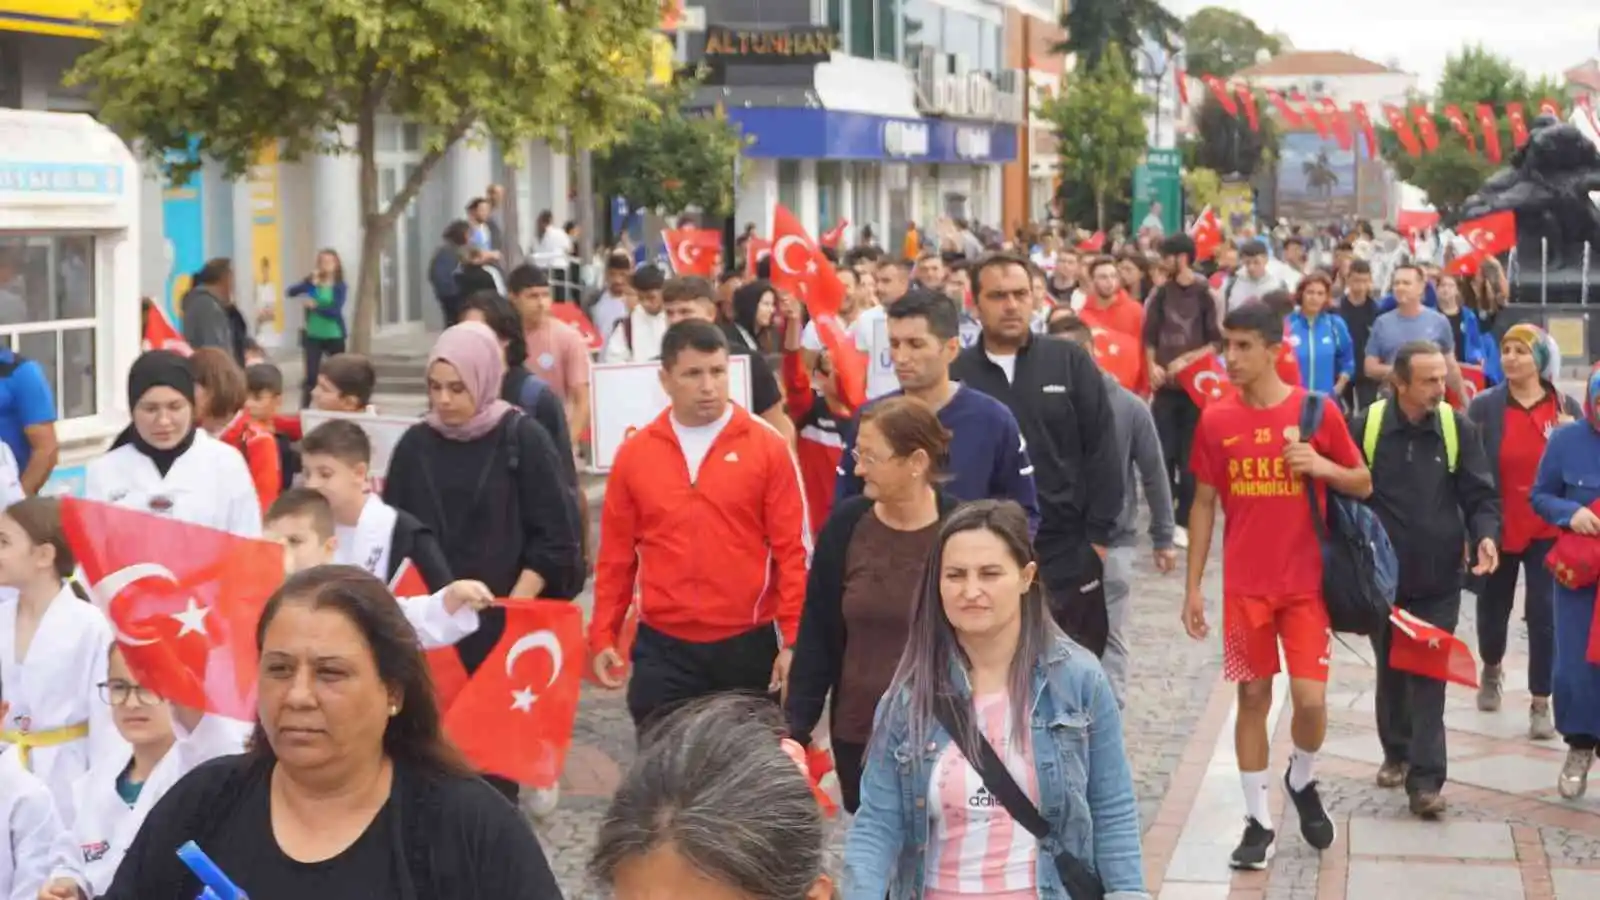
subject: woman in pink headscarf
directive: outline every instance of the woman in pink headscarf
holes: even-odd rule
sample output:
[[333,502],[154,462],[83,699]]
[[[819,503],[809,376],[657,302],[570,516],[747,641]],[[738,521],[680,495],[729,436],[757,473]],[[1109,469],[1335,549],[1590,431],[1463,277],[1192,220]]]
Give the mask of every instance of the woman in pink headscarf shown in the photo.
[[[438,536],[454,578],[481,580],[499,597],[570,599],[580,591],[584,576],[577,505],[553,442],[541,425],[499,397],[505,367],[503,353],[494,332],[481,322],[464,322],[444,330],[429,355],[426,378],[430,409],[422,422],[406,431],[392,453],[384,488],[384,501],[413,515]],[[482,612],[480,630],[455,645],[468,672],[476,670],[504,632],[504,612],[493,608]],[[490,779],[513,799],[516,786]]]

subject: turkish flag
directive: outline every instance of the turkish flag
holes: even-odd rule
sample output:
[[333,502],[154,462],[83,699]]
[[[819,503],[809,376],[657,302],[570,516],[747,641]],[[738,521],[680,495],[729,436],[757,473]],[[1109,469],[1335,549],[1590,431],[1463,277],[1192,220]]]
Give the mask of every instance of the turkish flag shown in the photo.
[[1457,104],[1449,104],[1444,109],[1443,113],[1452,126],[1466,141],[1470,152],[1477,153],[1477,145],[1471,129],[1463,113]]
[[1499,140],[1498,123],[1493,106],[1486,103],[1481,103],[1476,106],[1476,116],[1481,128],[1484,142],[1485,153],[1490,162],[1499,163],[1502,159],[1501,148]]
[[142,301],[143,314],[142,333],[142,350],[147,351],[155,349],[169,350],[186,357],[192,353],[192,349],[169,319],[161,306],[151,301]]
[[[470,679],[456,649],[452,646],[423,651],[428,664],[440,712],[448,710]],[[433,593],[409,558],[403,560],[390,584],[390,592],[396,597],[409,597],[427,596]]]
[[819,238],[819,242],[822,247],[837,248],[842,240],[845,229],[849,223],[847,219],[840,219],[834,227],[822,233]]
[[1288,385],[1295,386],[1301,385],[1301,370],[1296,352],[1289,339],[1290,335],[1290,329],[1286,323],[1284,331],[1284,339],[1280,344],[1280,349],[1275,361],[1275,369],[1281,380]]
[[1389,663],[1392,668],[1437,680],[1456,683],[1471,688],[1478,688],[1477,664],[1470,650],[1462,640],[1449,632],[1423,620],[1403,609],[1394,609],[1389,620],[1393,627]]
[[1444,267],[1445,274],[1473,276],[1487,258],[1512,250],[1516,243],[1516,214],[1510,210],[1502,210],[1479,218],[1462,222],[1457,228],[1457,234],[1466,240],[1474,249],[1447,262]]
[[1178,98],[1181,105],[1186,106],[1189,104],[1189,97],[1187,81],[1187,73],[1185,69],[1177,68],[1175,71],[1175,79]]
[[855,339],[838,319],[846,290],[836,271],[791,212],[780,204],[775,207],[772,234],[773,241],[771,281],[776,289],[791,293],[803,302],[832,361],[841,394],[850,408],[858,408],[865,403],[866,357],[857,347]]
[[1248,85],[1242,84],[1236,86],[1236,92],[1245,115],[1248,126],[1252,132],[1259,131],[1259,121],[1257,108],[1253,91]]
[[1353,146],[1353,137],[1350,130],[1348,121],[1333,99],[1324,97],[1320,101],[1323,113],[1329,122],[1334,136],[1342,150],[1350,150]]
[[1331,136],[1329,124],[1313,104],[1307,103],[1302,108],[1302,115],[1305,121],[1312,125],[1320,137],[1325,140]]
[[1201,75],[1201,80],[1208,87],[1223,109],[1231,117],[1236,117],[1240,114],[1238,107],[1233,97],[1229,92],[1223,80],[1214,75]]
[[1203,409],[1211,403],[1236,393],[1236,388],[1228,381],[1221,361],[1213,354],[1208,353],[1178,373],[1176,377],[1179,385],[1186,391],[1197,406]]
[[661,232],[673,270],[679,275],[692,275],[710,278],[718,273],[721,248],[721,233],[716,230],[697,229],[667,229]]
[[1092,352],[1101,369],[1114,378],[1124,387],[1131,391],[1139,391],[1142,367],[1141,342],[1136,338],[1116,330],[1095,327],[1090,329],[1093,336]]
[[1539,114],[1542,116],[1549,116],[1559,120],[1563,118],[1561,109],[1559,103],[1555,100],[1547,98],[1540,102]]
[[1428,110],[1425,106],[1418,105],[1411,108],[1411,113],[1424,148],[1429,152],[1437,151],[1439,144],[1439,137],[1432,114]]
[[1211,259],[1223,242],[1221,223],[1215,211],[1208,205],[1196,219],[1191,230],[1191,236],[1196,246],[1195,262]]
[[1519,102],[1511,102],[1506,104],[1506,114],[1511,126],[1513,137],[1514,147],[1519,149],[1527,143],[1529,139],[1526,117],[1523,104]]
[[284,550],[278,545],[149,513],[68,497],[61,501],[61,528],[89,583],[96,605],[106,613],[127,663],[141,682],[173,703],[251,722],[257,715],[257,625],[266,602],[284,580]]
[[1284,121],[1285,125],[1291,128],[1301,127],[1304,123],[1304,119],[1285,99],[1282,93],[1274,89],[1268,88],[1266,92],[1269,101],[1277,111]]
[[1481,365],[1462,363],[1459,366],[1466,396],[1462,397],[1454,391],[1447,391],[1446,401],[1458,409],[1465,410],[1472,400],[1479,393],[1487,387],[1487,378]]
[[498,601],[507,614],[504,634],[445,715],[444,730],[472,763],[485,772],[540,789],[557,786],[573,734],[586,656],[581,610],[570,602],[515,599]]
[[1077,245],[1077,249],[1082,252],[1093,253],[1098,253],[1103,250],[1107,237],[1104,231],[1098,231]]
[[770,241],[760,237],[752,235],[746,242],[745,253],[745,273],[747,278],[754,279],[757,275],[757,268],[760,260],[770,257],[772,245]]
[[1390,128],[1394,133],[1407,154],[1415,158],[1421,155],[1422,149],[1416,134],[1400,109],[1392,104],[1385,104],[1382,109]]
[[1377,159],[1379,155],[1379,149],[1374,126],[1364,102],[1351,102],[1350,110],[1361,130],[1367,146],[1369,159]]

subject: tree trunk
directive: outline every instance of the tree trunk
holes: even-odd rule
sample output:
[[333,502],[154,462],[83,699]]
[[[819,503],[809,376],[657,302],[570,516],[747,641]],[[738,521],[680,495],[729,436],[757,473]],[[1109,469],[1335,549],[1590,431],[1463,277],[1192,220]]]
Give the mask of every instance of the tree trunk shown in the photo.
[[381,299],[381,268],[384,245],[382,231],[373,227],[378,218],[378,178],[375,148],[376,115],[365,112],[360,117],[357,129],[357,150],[359,162],[358,193],[362,233],[361,251],[351,343],[351,351],[370,355],[378,308]]
[[503,271],[507,273],[523,262],[524,254],[520,222],[519,183],[521,176],[521,166],[507,163],[504,167],[502,182],[505,195],[501,211],[502,241],[504,245],[501,249],[504,264]]
[[1096,230],[1104,233],[1106,226],[1105,220],[1106,216],[1106,190],[1102,187],[1096,187],[1094,190],[1094,195],[1096,214]]

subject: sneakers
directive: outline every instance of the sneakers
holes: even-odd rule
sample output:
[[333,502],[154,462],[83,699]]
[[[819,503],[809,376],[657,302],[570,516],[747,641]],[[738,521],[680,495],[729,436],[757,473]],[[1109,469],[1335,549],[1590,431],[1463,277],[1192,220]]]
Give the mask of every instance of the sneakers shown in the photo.
[[1376,776],[1376,782],[1379,787],[1390,789],[1399,787],[1404,783],[1408,773],[1408,764],[1400,762],[1384,762],[1380,767]]
[[1296,792],[1291,786],[1287,771],[1284,777],[1284,787],[1298,814],[1302,836],[1308,844],[1319,851],[1325,850],[1332,845],[1336,837],[1336,827],[1325,811],[1314,779],[1301,790]]
[[1442,795],[1436,791],[1419,791],[1410,795],[1409,802],[1409,808],[1412,814],[1420,818],[1432,820],[1437,819],[1446,811],[1447,804]]
[[1274,853],[1275,831],[1266,828],[1253,818],[1247,818],[1246,828],[1239,844],[1233,852],[1230,861],[1230,866],[1235,869],[1256,870],[1265,870]]
[[1586,793],[1589,772],[1595,759],[1596,753],[1595,749],[1586,749],[1570,748],[1559,777],[1558,786],[1560,796],[1569,800],[1581,799]]
[[1542,741],[1554,739],[1557,735],[1549,698],[1536,698],[1531,701],[1529,716],[1529,737],[1534,740]]
[[1493,712],[1500,710],[1503,694],[1503,674],[1502,667],[1498,665],[1484,665],[1477,697],[1477,707],[1480,711]]
[[1174,528],[1174,534],[1173,541],[1176,548],[1181,549],[1187,549],[1189,545],[1189,538],[1187,526],[1179,525]]
[[520,797],[520,805],[525,813],[541,820],[550,816],[558,807],[560,796],[559,786],[548,788],[523,788]]

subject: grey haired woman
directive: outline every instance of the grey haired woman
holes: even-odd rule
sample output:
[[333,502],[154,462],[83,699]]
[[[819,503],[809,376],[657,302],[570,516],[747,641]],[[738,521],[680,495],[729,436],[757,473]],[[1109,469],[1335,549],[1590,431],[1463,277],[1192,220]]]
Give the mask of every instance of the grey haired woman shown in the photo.
[[600,828],[589,869],[592,877],[616,900],[828,900],[835,896],[833,882],[825,872],[826,823],[810,784],[787,749],[778,708],[760,698],[722,695],[687,705],[656,726],[614,797]]

